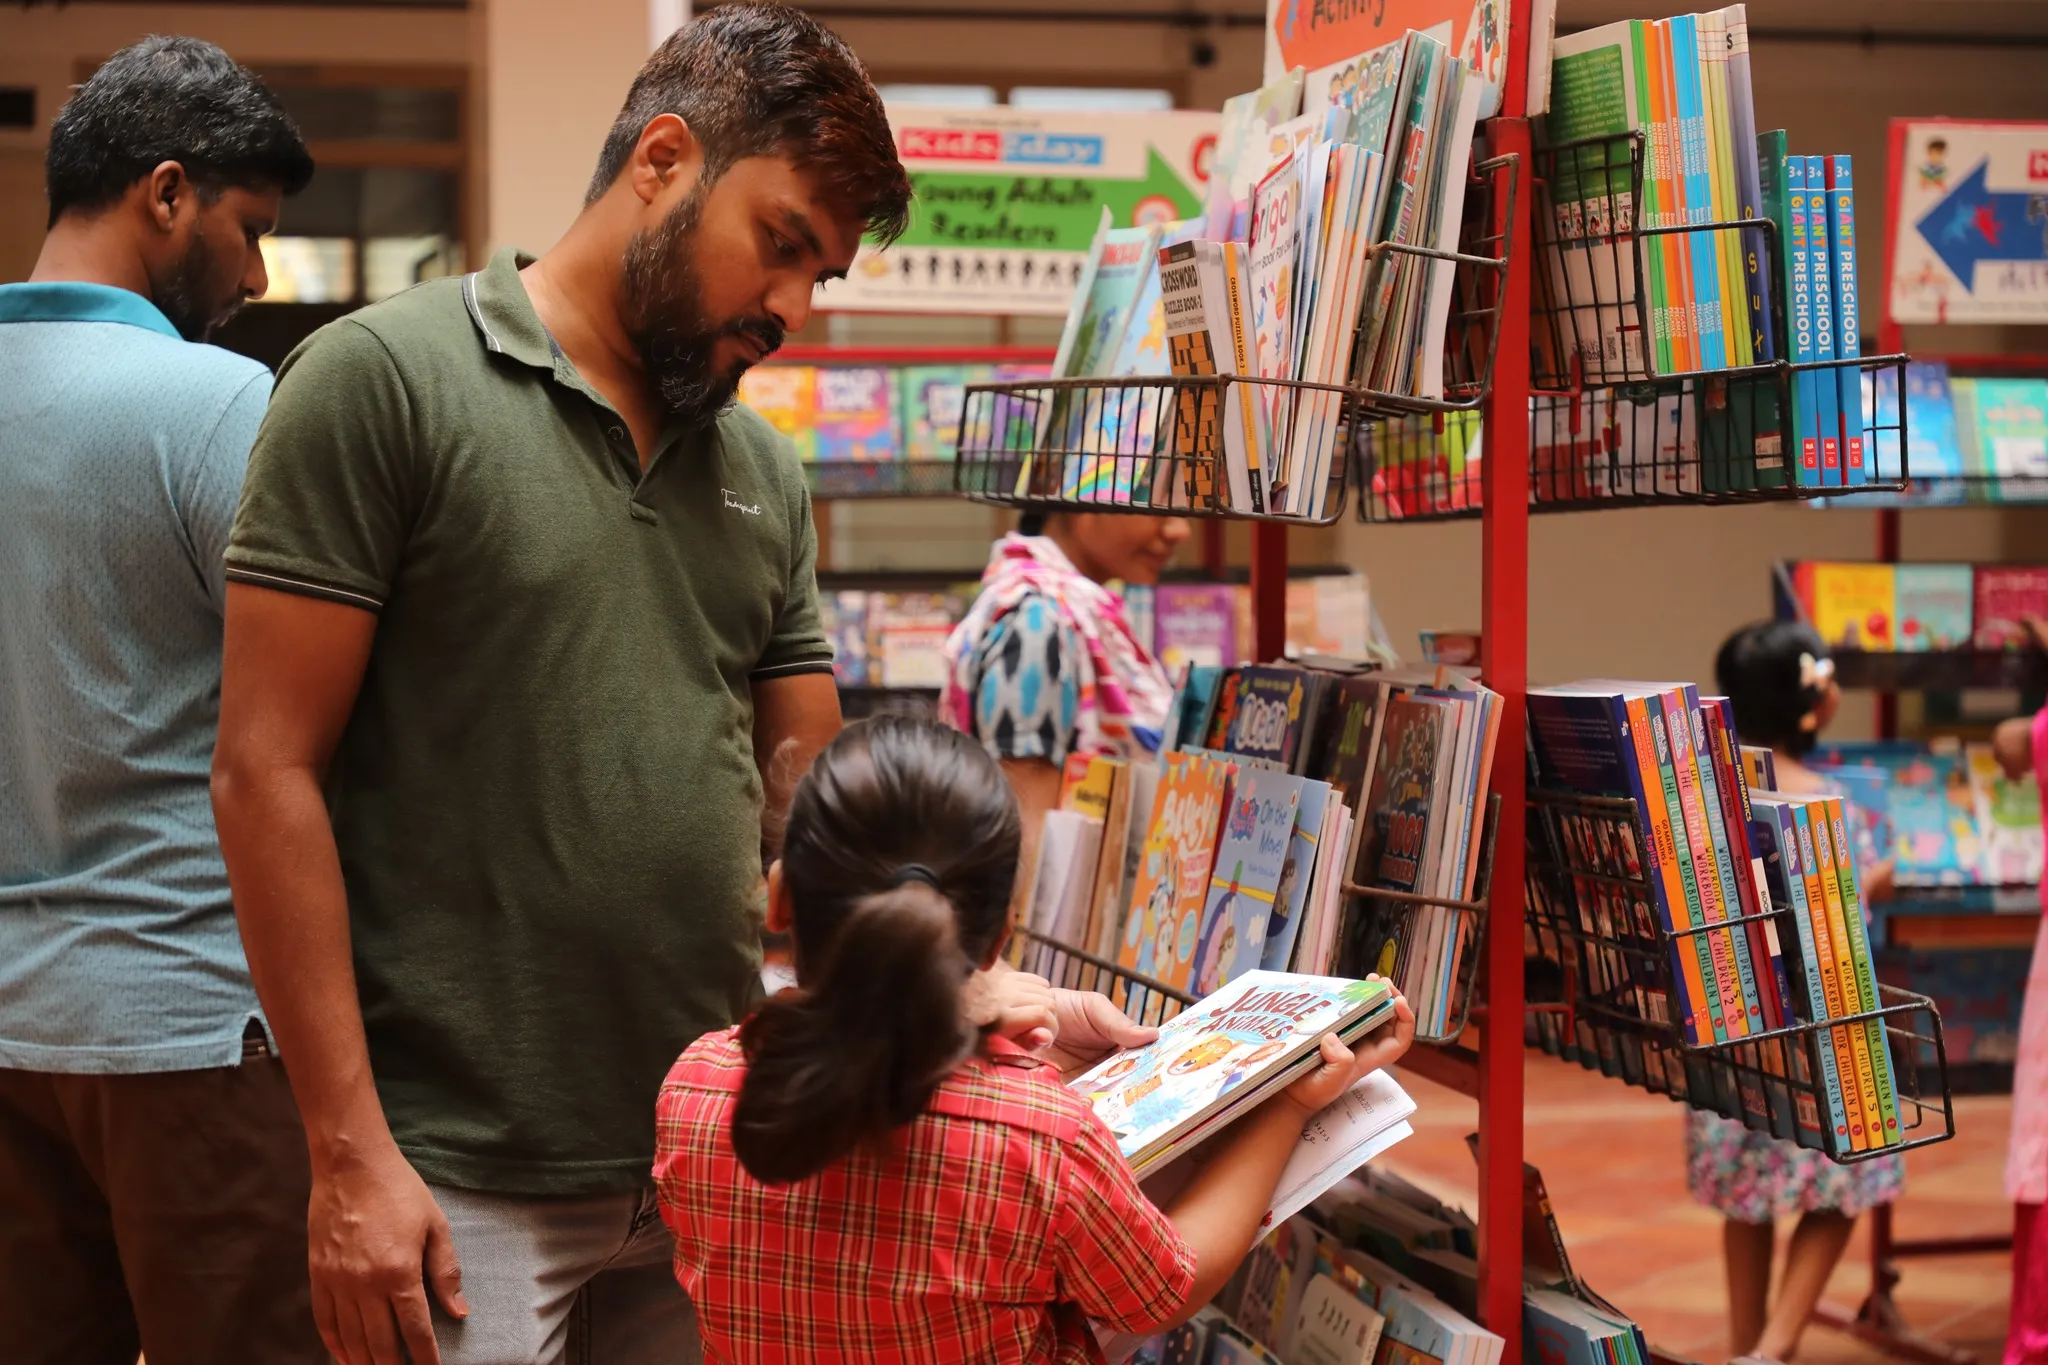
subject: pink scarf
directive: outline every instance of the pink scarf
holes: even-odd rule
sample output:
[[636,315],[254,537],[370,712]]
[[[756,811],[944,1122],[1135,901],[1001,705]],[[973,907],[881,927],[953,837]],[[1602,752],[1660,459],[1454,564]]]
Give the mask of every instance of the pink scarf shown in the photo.
[[940,715],[957,728],[972,733],[974,726],[974,670],[980,646],[991,630],[1033,593],[1048,598],[1084,645],[1072,752],[1134,759],[1152,751],[1170,706],[1173,688],[1163,669],[1127,624],[1121,597],[1079,573],[1051,538],[1008,534],[994,545],[977,600],[947,643],[948,678],[940,703]]

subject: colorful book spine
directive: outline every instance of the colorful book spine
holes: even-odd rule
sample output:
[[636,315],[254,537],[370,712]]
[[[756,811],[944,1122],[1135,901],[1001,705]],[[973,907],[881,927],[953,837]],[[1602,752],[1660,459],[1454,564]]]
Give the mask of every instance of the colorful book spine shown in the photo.
[[[1707,115],[1704,126],[1713,202],[1713,222],[1724,224],[1740,217],[1730,144],[1731,128],[1728,70],[1728,37],[1724,15],[1716,10],[1695,16],[1700,45],[1699,56]],[[1723,309],[1723,322],[1730,366],[1747,367],[1754,357],[1746,302],[1740,233],[1720,230],[1713,235]]]
[[[1721,11],[1725,21],[1731,138],[1739,216],[1750,221],[1765,215],[1760,186],[1750,53],[1745,5],[1738,4]],[[1769,284],[1771,263],[1762,230],[1746,229],[1742,234],[1742,254],[1754,362],[1761,363],[1777,359],[1780,353],[1776,341],[1772,289]]]
[[[1826,215],[1829,221],[1834,305],[1834,335],[1837,358],[1848,360],[1860,357],[1860,329],[1851,156],[1844,154],[1824,157]],[[1865,418],[1861,367],[1845,367],[1837,372],[1836,384],[1842,416],[1841,455],[1842,482],[1849,486],[1871,483],[1872,475],[1865,453]]]
[[[1835,299],[1835,269],[1832,257],[1824,156],[1803,157],[1806,191],[1807,243],[1813,288],[1812,304],[1816,359],[1829,362],[1838,358]],[[1841,432],[1841,403],[1835,370],[1818,371],[1813,388],[1817,433],[1820,444],[1822,486],[1842,485]]]
[[[1729,725],[1717,699],[1702,704],[1708,747],[1702,751],[1711,754],[1741,911],[1745,917],[1763,914],[1771,908],[1759,860],[1754,858],[1748,832],[1751,813],[1748,795],[1735,758]],[[1753,919],[1743,926],[1756,976],[1764,1030],[1776,1030],[1788,1023],[1784,1002],[1789,993],[1782,988],[1783,967],[1772,920],[1767,916]]]
[[[1785,803],[1772,803],[1767,812],[1781,857],[1786,889],[1798,941],[1811,1020],[1818,1022],[1828,1015],[1828,1002],[1822,964],[1824,957],[1816,940],[1807,896],[1806,855],[1812,841],[1800,839],[1796,807]],[[1829,1149],[1838,1153],[1853,1150],[1850,1134],[1851,1120],[1834,1045],[1827,1033],[1811,1035],[1812,1055],[1819,1058],[1821,1088],[1829,1117]]]
[[[1672,68],[1669,20],[1645,23],[1645,48],[1650,74],[1649,164],[1645,176],[1655,175],[1661,221],[1652,226],[1683,226],[1681,132]],[[1671,360],[1667,373],[1700,369],[1697,310],[1688,285],[1691,276],[1689,239],[1683,234],[1665,234],[1651,240],[1662,249],[1657,263],[1662,281]]]
[[[1824,802],[1813,802],[1809,807],[1828,918],[1829,939],[1834,955],[1837,981],[1845,1017],[1863,1012],[1856,965],[1847,926],[1846,904],[1842,892],[1839,865],[1834,851],[1830,815]],[[1863,1149],[1882,1145],[1882,1120],[1875,1078],[1875,1067],[1865,1026],[1859,1023],[1840,1029],[1848,1035],[1856,1085],[1857,1104],[1864,1116]]]
[[[1846,807],[1843,798],[1830,798],[1825,801],[1833,839],[1839,885],[1844,903],[1844,922],[1855,967],[1855,982],[1862,1012],[1875,1012],[1879,1007],[1873,959],[1863,916],[1853,846],[1849,841]],[[1878,1125],[1874,1145],[1895,1145],[1902,1137],[1895,1076],[1882,1017],[1864,1022],[1873,1065],[1877,1107],[1875,1120]]]
[[[1696,16],[1684,15],[1669,20],[1680,125],[1680,140],[1687,224],[1706,224],[1713,220],[1713,199],[1706,131],[1707,118]],[[1723,234],[1709,233],[1689,237],[1693,289],[1699,316],[1701,368],[1712,370],[1726,369],[1730,362],[1720,280],[1718,242]]]
[[1689,897],[1679,870],[1671,818],[1659,761],[1659,750],[1664,747],[1655,738],[1646,700],[1638,697],[1626,699],[1625,708],[1635,761],[1630,767],[1631,784],[1649,833],[1648,853],[1654,860],[1658,908],[1666,914],[1665,927],[1674,933],[1675,981],[1683,998],[1682,1028],[1690,1045],[1701,1046],[1726,1038],[1710,951],[1702,935],[1680,932],[1700,923],[1696,903]]
[[[1804,157],[1786,154],[1779,157],[1785,194],[1785,221],[1791,304],[1790,319],[1791,360],[1797,365],[1819,360],[1815,300],[1814,261],[1810,232]],[[1796,484],[1815,488],[1823,482],[1816,371],[1800,369],[1792,377],[1792,417],[1790,428],[1798,455]],[[1782,147],[1785,136],[1780,132],[1766,135]]]
[[1692,939],[1702,944],[1710,964],[1718,1009],[1713,1021],[1717,1042],[1745,1036],[1744,1012],[1725,931],[1717,932],[1711,927],[1719,917],[1708,913],[1708,891],[1714,880],[1694,841],[1695,820],[1687,820],[1688,806],[1697,807],[1696,791],[1689,802],[1681,780],[1678,754],[1687,726],[1676,709],[1666,712],[1667,697],[1655,697],[1650,702],[1651,726],[1672,827],[1673,847],[1686,895]]
[[[1849,1012],[1840,985],[1827,902],[1822,881],[1814,824],[1807,803],[1795,803],[1792,809],[1797,829],[1806,896],[1806,918],[1810,928],[1824,993],[1816,1008],[1816,1020],[1841,1018]],[[1822,1031],[1822,1048],[1831,1050],[1848,1124],[1846,1152],[1867,1151],[1869,1144],[1857,1081],[1854,1052],[1847,1027],[1832,1027]]]
[[[1755,248],[1761,258],[1763,275],[1771,278],[1772,286],[1761,289],[1767,305],[1774,288],[1779,292],[1780,311],[1771,319],[1771,358],[1796,358],[1793,307],[1795,287],[1785,130],[1773,130],[1757,135],[1754,141],[1759,215],[1775,225],[1775,233],[1754,232]],[[1800,482],[1801,448],[1797,435],[1796,406],[1784,412],[1774,410],[1785,406],[1774,391],[1771,402],[1774,428],[1778,434],[1780,455],[1774,460],[1757,462],[1756,479],[1758,488],[1774,488]],[[1788,395],[1797,405],[1799,376],[1793,376]],[[1774,329],[1784,327],[1783,337]]]
[[[1691,744],[1688,759],[1699,787],[1702,816],[1725,920],[1734,922],[1747,913],[1747,904],[1741,895],[1718,778],[1701,708],[1689,693],[1686,698]],[[1747,1032],[1754,1033],[1765,1030],[1762,996],[1747,925],[1737,924],[1728,933],[1736,965]]]
[[[1255,377],[1259,372],[1254,336],[1248,324],[1251,317],[1248,252],[1238,243],[1227,243],[1222,250],[1229,316],[1229,332],[1233,350],[1233,374]],[[1263,429],[1264,401],[1256,385],[1233,384],[1226,396],[1226,406],[1233,397],[1243,441],[1242,457],[1249,486],[1253,513],[1268,511],[1263,477],[1265,442]]]

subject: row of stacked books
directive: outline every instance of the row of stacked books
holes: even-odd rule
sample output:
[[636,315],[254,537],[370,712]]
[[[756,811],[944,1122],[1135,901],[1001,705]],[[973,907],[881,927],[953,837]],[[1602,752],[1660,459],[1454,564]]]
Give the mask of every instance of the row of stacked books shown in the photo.
[[[1532,856],[1530,887],[1543,955],[1582,975],[1588,1007],[1579,1011],[1579,1036],[1566,1039],[1555,1015],[1540,1016],[1535,1026],[1546,1048],[1574,1047],[1581,1061],[1840,1157],[1904,1140],[1891,1052],[1879,1006],[1848,813],[1841,798],[1778,793],[1769,750],[1741,747],[1726,698],[1702,698],[1694,686],[1599,681],[1531,690],[1528,706],[1532,788],[1633,802],[1631,814],[1617,818],[1566,803],[1551,805],[1554,861]],[[1745,1039],[1832,1020],[1849,1021],[1794,1039],[1791,1046],[1739,1047]],[[1736,1065],[1696,1068],[1696,1051],[1731,1044]],[[1615,1016],[1648,1028],[1604,1027]],[[1664,959],[1669,973],[1650,970],[1651,956]]]
[[2029,619],[2048,620],[2048,565],[1929,563],[1899,564],[1797,561],[1780,575],[1790,582],[1794,606],[1830,647],[1875,652],[1920,652],[1962,650],[2018,651],[2038,647],[2026,626]]
[[834,675],[839,686],[917,689],[941,689],[946,679],[945,644],[978,591],[978,584],[965,583],[945,591],[820,591],[819,598],[824,633],[834,646]]
[[[1451,251],[1457,248],[1482,84],[1435,33],[1410,33],[1339,65],[1357,72],[1355,81],[1296,69],[1274,84],[1227,101],[1211,175],[1216,191],[1202,219],[1116,228],[1105,213],[1067,321],[1053,372],[1056,378],[1233,376],[1324,385],[1359,384],[1382,392],[1440,398],[1454,281],[1451,262],[1367,248],[1385,242]],[[1249,384],[1140,394],[1133,401],[1079,396],[1050,403],[1036,444],[1055,432],[1063,449],[1090,453],[1057,470],[1059,495],[1096,503],[1224,506],[1240,512],[1319,518],[1327,514],[1347,410],[1339,394]],[[1049,494],[1054,470],[1026,466],[1018,491]],[[1174,432],[1173,450],[1153,450],[1161,428]]]
[[738,398],[791,440],[804,460],[822,462],[945,462],[955,458],[967,385],[1044,379],[1046,367],[1025,365],[813,366],[770,363],[750,368],[741,378]]
[[[979,590],[976,583],[965,582],[934,591],[826,590],[819,594],[825,634],[834,643],[834,678],[843,687],[938,689],[945,683],[945,644]],[[1251,593],[1245,584],[1169,583],[1123,587],[1127,616],[1135,632],[1173,674],[1191,662],[1214,668],[1248,662],[1253,639]],[[1318,655],[1353,659],[1385,655],[1372,620],[1369,584],[1364,574],[1345,572],[1291,577],[1286,590],[1287,656]]]
[[[1254,637],[1251,589],[1246,584],[1163,583],[1152,589],[1126,589],[1127,612],[1141,637],[1152,640],[1155,657],[1175,676],[1188,664],[1227,668],[1252,661]],[[1376,655],[1381,637],[1374,624],[1369,582],[1364,574],[1349,572],[1291,577],[1286,588],[1286,655],[1323,655],[1355,659]],[[1145,615],[1152,621],[1149,632],[1140,624]]]
[[1183,671],[1158,760],[1133,763],[1082,755],[1069,760],[1058,808],[1046,817],[1027,902],[1026,928],[1178,990],[1204,996],[1255,970],[1381,975],[1399,985],[1413,1005],[1423,1034],[1441,1033],[1458,1013],[1458,984],[1474,938],[1473,918],[1444,906],[1346,895],[1346,882],[1453,903],[1471,899],[1479,872],[1492,753],[1500,718],[1499,697],[1453,668],[1346,673],[1286,664],[1227,669],[1190,666]]
[[1895,884],[1902,887],[2029,886],[2040,883],[2043,867],[2042,796],[2034,773],[2013,780],[2004,775],[1989,744],[1946,736],[1927,741],[1892,740],[1824,745],[1809,756],[1809,766],[1832,777],[1849,796],[1852,816],[1870,842],[1893,861]]
[[[1559,151],[1551,191],[1556,243],[1545,285],[1574,321],[1571,338],[1585,375],[1608,383],[1734,369],[1781,360],[1797,364],[1856,359],[1860,354],[1852,162],[1848,156],[1791,154],[1784,130],[1756,132],[1746,6],[1653,21],[1624,20],[1556,40],[1547,138]],[[1794,372],[1788,412],[1757,423],[1749,457],[1730,465],[1731,488],[1854,486],[1875,477],[1866,450],[1865,389],[1858,366]],[[1711,228],[1760,218],[1776,225],[1775,248],[1761,229]],[[1702,230],[1637,236],[1636,230],[1691,227]],[[1643,149],[1639,167],[1626,149],[1638,135]]]
[[[1535,395],[1529,403],[1530,506],[1609,499],[1666,499],[1786,487],[1779,383],[1768,373],[1732,379],[1684,378],[1624,389],[1592,388],[1575,394]],[[1483,428],[1476,411],[1383,420],[1362,426],[1357,445],[1375,519],[1396,520],[1479,510],[1483,505]],[[1858,451],[1897,436],[1897,422],[1874,404],[1871,373],[1861,372],[1865,398],[1856,416]],[[1796,393],[1801,373],[1794,373],[1784,391]]]
[[[2048,379],[2037,377],[1953,377],[1945,361],[1911,362],[1905,367],[1905,415],[1908,467],[1914,480],[1982,480],[1990,484],[1986,491],[1996,501],[1996,481],[2048,479]],[[1877,374],[1874,400],[1881,425],[1899,423],[1898,378],[1887,370]],[[1885,473],[1887,452],[1880,451],[1879,474]],[[1937,497],[1950,490],[1935,489]],[[1951,492],[1960,499],[1961,488]]]
[[1497,1365],[1506,1343],[1476,1322],[1476,1225],[1463,1210],[1452,1209],[1396,1174],[1369,1167],[1335,1184],[1302,1213],[1282,1221],[1250,1254],[1230,1285],[1188,1324],[1139,1345],[1131,1365],[1165,1365],[1190,1361],[1205,1365]]

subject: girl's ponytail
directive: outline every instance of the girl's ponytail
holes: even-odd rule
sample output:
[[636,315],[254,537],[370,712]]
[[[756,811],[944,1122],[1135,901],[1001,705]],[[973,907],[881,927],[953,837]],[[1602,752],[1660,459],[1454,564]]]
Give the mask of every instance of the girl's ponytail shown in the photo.
[[857,901],[815,970],[805,971],[805,987],[764,1003],[741,1029],[749,1069],[732,1117],[732,1142],[740,1162],[754,1178],[770,1185],[801,1180],[921,1112],[936,1087],[970,1053],[976,1038],[963,1019],[960,992],[976,967],[961,951],[952,905],[932,886],[911,881]]
[[882,716],[850,726],[823,752],[795,789],[783,835],[780,876],[793,921],[799,989],[764,1003],[740,1030],[749,1069],[733,1112],[732,1144],[747,1172],[766,1184],[801,1180],[921,1113],[935,1089],[977,1044],[960,996],[976,969],[990,962],[1006,934],[1020,840],[1019,810],[1000,769],[981,746],[946,726],[902,716]]

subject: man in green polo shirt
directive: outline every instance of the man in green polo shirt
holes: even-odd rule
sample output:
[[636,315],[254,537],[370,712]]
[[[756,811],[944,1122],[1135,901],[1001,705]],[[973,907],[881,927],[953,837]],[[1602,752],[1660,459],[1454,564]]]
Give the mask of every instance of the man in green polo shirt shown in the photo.
[[214,786],[218,824],[251,966],[304,1115],[312,1157],[311,1252],[315,1313],[329,1349],[350,1365],[449,1362],[536,1365],[560,1354],[618,1365],[696,1360],[695,1326],[671,1270],[651,1186],[654,1098],[665,1070],[689,1040],[738,1019],[758,989],[759,773],[785,744],[804,762],[840,726],[814,581],[815,536],[801,467],[788,444],[731,399],[739,376],[808,319],[815,285],[848,269],[864,230],[886,240],[902,231],[911,194],[877,94],[845,45],[793,8],[737,5],[716,8],[665,42],[637,78],[604,148],[585,210],[541,260],[502,254],[476,275],[426,284],[322,329],[287,360],[258,440],[227,555],[226,661]]

